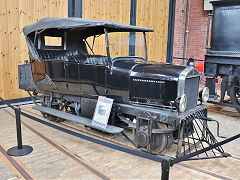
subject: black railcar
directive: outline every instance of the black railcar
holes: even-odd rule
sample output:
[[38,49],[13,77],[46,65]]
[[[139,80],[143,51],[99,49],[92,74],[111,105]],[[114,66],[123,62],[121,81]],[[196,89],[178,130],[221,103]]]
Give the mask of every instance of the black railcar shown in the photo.
[[[211,2],[213,6],[211,40],[210,47],[207,47],[207,53],[205,57],[205,67],[206,85],[210,90],[210,96],[216,97],[215,86],[216,80],[218,76],[222,77],[221,88],[221,102],[224,102],[226,92],[230,96],[232,103],[239,106],[240,104],[240,1],[236,0],[215,0]],[[237,111],[240,112],[240,108],[236,108]]]
[[[202,137],[210,132],[207,126],[207,107],[198,100],[207,101],[208,97],[208,91],[206,87],[200,97],[199,95],[199,82],[200,76],[197,70],[189,67],[160,63],[147,63],[147,53],[146,32],[152,32],[152,29],[136,27],[112,22],[92,20],[86,20],[78,18],[45,18],[31,25],[24,27],[23,31],[26,37],[27,43],[29,49],[30,63],[19,66],[19,78],[20,88],[35,92],[32,94],[42,93],[41,100],[42,106],[33,107],[43,112],[45,117],[51,120],[55,120],[59,117],[79,122],[90,127],[114,134],[122,132],[124,129],[119,127],[119,122],[123,123],[132,129],[136,146],[151,153],[160,153],[166,148],[174,142],[178,143],[178,154],[180,155],[184,138],[191,136],[194,143],[193,133],[203,132]],[[114,100],[109,121],[106,128],[100,128],[91,123],[98,96],[104,96]],[[59,45],[48,45],[46,37],[58,37],[60,41]],[[201,120],[205,121],[202,124],[203,128],[194,129],[194,123]],[[93,47],[98,41],[98,39],[103,40],[104,44],[99,44],[98,49]],[[128,35],[111,36],[117,32],[124,33]],[[138,49],[140,42],[142,38],[142,50]],[[131,45],[134,52],[129,53],[128,49]],[[124,36],[127,41],[118,40]],[[209,137],[206,136],[205,142],[209,142]],[[104,45],[104,54],[100,49]],[[120,42],[119,46],[115,45],[115,42]],[[65,113],[70,110],[73,114]],[[95,55],[98,50],[100,55]],[[139,37],[136,33],[141,33]],[[101,113],[105,112],[102,108]],[[120,52],[116,52],[119,48]]]

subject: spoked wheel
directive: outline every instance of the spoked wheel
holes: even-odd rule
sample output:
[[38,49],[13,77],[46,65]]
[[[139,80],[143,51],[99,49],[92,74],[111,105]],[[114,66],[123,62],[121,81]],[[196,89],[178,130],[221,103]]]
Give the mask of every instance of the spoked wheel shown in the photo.
[[[233,104],[240,106],[240,82],[236,81],[234,83],[233,82],[229,88],[229,92],[230,98]],[[236,109],[240,114],[240,108],[235,108]]]
[[[66,111],[66,107],[64,107],[64,103],[63,103],[59,101],[55,98],[53,98],[51,105],[51,107],[50,108],[62,111],[66,112],[64,111]],[[44,113],[42,113],[44,118],[49,119],[47,120],[59,122],[63,121],[63,119],[55,116]],[[49,107],[49,100],[48,98],[44,98],[42,105],[42,106]]]
[[[157,134],[153,134],[152,145],[152,149],[153,149],[152,153],[154,154],[158,154],[162,152],[167,148],[168,140],[168,135],[164,133],[155,133]],[[157,122],[157,124],[158,128],[164,130],[168,129],[166,124],[165,123]]]
[[[58,119],[58,117],[51,115],[50,115],[46,113],[42,113],[44,118],[45,118],[51,121],[57,121]],[[52,106],[51,108],[53,108]],[[55,107],[54,109],[56,109]],[[45,105],[45,107],[46,107],[46,106]],[[58,108],[57,107],[57,109],[58,109]]]

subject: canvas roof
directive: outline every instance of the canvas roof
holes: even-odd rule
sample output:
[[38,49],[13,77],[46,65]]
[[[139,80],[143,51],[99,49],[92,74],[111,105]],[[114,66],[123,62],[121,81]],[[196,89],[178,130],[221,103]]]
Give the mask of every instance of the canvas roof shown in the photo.
[[50,29],[62,29],[77,30],[81,31],[82,30],[88,30],[84,32],[91,31],[95,31],[88,34],[90,35],[93,34],[103,34],[104,32],[104,28],[108,30],[108,32],[151,32],[154,30],[150,28],[145,28],[129,25],[127,25],[111,21],[93,20],[84,19],[80,18],[73,17],[69,18],[61,18],[47,17],[49,18],[44,18],[40,20],[33,24],[28,25],[23,28],[23,31],[25,35],[26,36],[33,32],[38,31],[40,31]]

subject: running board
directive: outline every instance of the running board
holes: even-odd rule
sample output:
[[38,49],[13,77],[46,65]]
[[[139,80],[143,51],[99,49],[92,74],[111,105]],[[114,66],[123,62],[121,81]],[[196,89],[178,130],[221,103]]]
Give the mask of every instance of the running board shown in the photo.
[[107,133],[114,134],[118,134],[122,132],[125,129],[114,126],[108,125],[107,126],[105,129],[95,126],[92,124],[92,120],[84,117],[71,114],[57,110],[50,108],[37,105],[38,106],[33,106],[32,108],[41,112],[58,117],[64,119],[71,121],[77,122],[86,126],[103,131]]

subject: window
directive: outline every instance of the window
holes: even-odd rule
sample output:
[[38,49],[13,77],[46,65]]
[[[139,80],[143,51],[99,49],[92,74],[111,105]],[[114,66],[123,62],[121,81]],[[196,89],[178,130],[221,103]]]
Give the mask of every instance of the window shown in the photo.
[[96,55],[100,55],[107,56],[105,40],[105,35],[95,35],[97,36],[92,36],[88,37],[85,41],[87,48],[89,54],[94,55],[94,54]]
[[58,37],[44,36],[45,46],[56,46],[61,47],[62,45],[62,37]]
[[48,49],[51,50],[64,50],[65,48],[63,38],[62,36],[43,36],[43,39],[42,39],[44,42],[44,44],[43,42],[41,46],[41,40],[39,42],[39,47],[42,47],[38,49],[42,49],[41,48],[48,50]]

